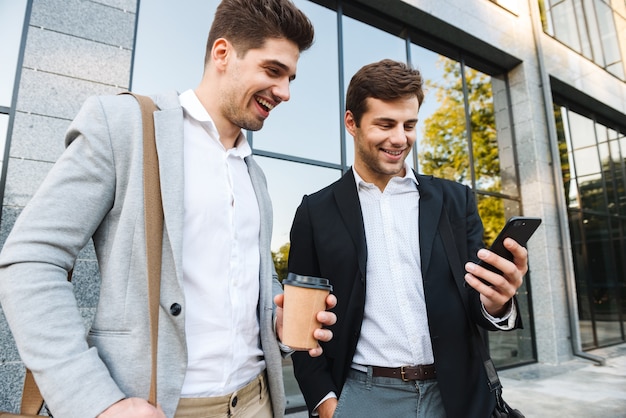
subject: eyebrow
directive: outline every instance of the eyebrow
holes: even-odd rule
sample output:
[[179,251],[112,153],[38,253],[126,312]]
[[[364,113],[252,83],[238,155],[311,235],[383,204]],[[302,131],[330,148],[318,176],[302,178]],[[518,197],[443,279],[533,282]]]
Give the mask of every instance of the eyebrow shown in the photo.
[[409,123],[416,123],[418,122],[418,118],[406,120],[401,122],[395,119],[386,117],[380,117],[374,119],[375,122],[384,123],[400,123],[404,124]]

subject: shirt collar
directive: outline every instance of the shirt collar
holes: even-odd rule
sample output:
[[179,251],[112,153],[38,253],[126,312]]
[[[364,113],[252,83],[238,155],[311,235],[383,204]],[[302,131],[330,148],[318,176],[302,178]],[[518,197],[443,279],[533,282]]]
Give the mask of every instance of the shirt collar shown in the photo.
[[[193,90],[190,89],[180,94],[179,99],[185,113],[185,116],[195,121],[204,128],[208,135],[223,147],[223,146],[219,140],[219,134],[213,120]],[[225,151],[244,158],[252,154],[252,151],[245,137],[241,131],[235,143],[235,148]]]
[[[397,176],[392,178],[390,181],[411,182],[415,184],[416,187],[419,183],[412,168],[405,162],[404,165],[405,171],[405,175],[402,177]],[[355,180],[356,185],[358,189],[363,186],[370,186],[373,184],[367,182],[358,174],[353,165],[352,169]]]

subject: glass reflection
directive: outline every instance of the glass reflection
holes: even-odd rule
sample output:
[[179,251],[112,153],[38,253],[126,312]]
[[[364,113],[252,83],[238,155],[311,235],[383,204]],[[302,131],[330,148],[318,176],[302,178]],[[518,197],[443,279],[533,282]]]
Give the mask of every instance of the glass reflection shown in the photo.
[[444,74],[442,68],[437,64],[446,58],[441,55],[412,43],[410,47],[411,62],[412,66],[420,71],[424,80],[424,89],[425,97],[423,102],[420,107],[418,115],[418,123],[416,127],[418,134],[413,150],[414,159],[418,162],[413,164],[418,172],[424,173],[417,157],[426,146],[425,142],[426,134],[426,121],[437,116],[433,116],[443,104],[444,97],[437,94],[437,85],[443,85],[443,78]]
[[289,243],[289,234],[295,211],[301,202],[303,195],[312,193],[326,186],[339,179],[342,171],[338,170],[258,156],[254,156],[256,160],[262,168],[267,178],[269,192],[272,200],[274,216],[272,240],[272,251],[276,252],[284,245]]
[[466,66],[465,71],[465,77],[470,120],[475,182],[477,189],[495,193],[502,192],[502,181],[500,175],[500,165],[499,150],[496,125],[496,118],[493,99],[491,77],[485,74]]
[[[0,49],[0,106],[10,107],[12,100],[16,69],[20,48],[27,0],[13,0],[11,1],[0,1],[0,38],[2,41],[2,46]],[[4,135],[0,138],[4,139]]]
[[339,105],[338,55],[337,48],[336,13],[309,1],[299,0],[294,2],[309,18],[315,26],[315,42],[309,50],[303,52],[298,63],[297,78],[290,84],[291,98],[288,102],[277,107],[266,121],[263,129],[253,133],[253,147],[257,149],[339,164],[341,162],[340,133],[342,126]]
[[9,116],[5,114],[0,114],[0,169],[1,171],[1,166],[3,162],[4,156],[5,145],[6,143],[5,139],[8,133],[8,128]]
[[613,246],[609,238],[609,227],[607,219],[594,216],[588,216],[583,223],[587,246],[589,265],[590,292],[589,296],[592,304],[594,325],[598,345],[604,345],[615,342],[620,341],[622,336],[619,321],[619,309],[617,303],[616,271],[614,261]]
[[[342,21],[343,28],[344,82],[344,88],[343,97],[344,97],[351,78],[362,66],[386,58],[392,59],[403,62],[407,62],[405,41],[400,38],[356,20],[347,16],[343,16]],[[352,137],[345,131],[346,145],[346,162],[350,167],[354,160],[354,145]],[[407,160],[411,166],[412,161]]]
[[463,88],[460,63],[442,56],[436,62],[441,77],[435,80],[431,79],[426,80],[430,101],[434,98],[439,105],[429,116],[424,118],[424,133],[419,152],[419,162],[420,168],[423,173],[471,185],[471,176],[469,164],[469,151],[467,138]]
[[203,71],[207,37],[219,0],[209,0],[186,2],[183,8],[180,3],[163,0],[142,1],[139,10],[131,89],[137,93],[150,94],[173,89],[181,93],[199,84]]
[[571,111],[567,113],[567,116],[573,149],[578,149],[590,146],[596,146],[594,123],[593,120]]
[[[555,113],[564,185],[568,198],[571,245],[574,264],[580,331],[583,350],[615,343],[624,340],[623,328],[620,323],[625,315],[626,301],[622,287],[626,279],[623,263],[624,253],[624,222],[616,216],[624,205],[625,199],[624,185],[626,178],[625,162],[616,138],[620,135],[615,131],[596,123],[592,119],[555,105]],[[573,176],[574,171],[579,177]]]
[[596,147],[591,147],[589,148],[579,149],[574,152],[574,159],[576,171],[577,176],[581,177],[587,175],[600,173],[600,163],[598,159],[598,151]]

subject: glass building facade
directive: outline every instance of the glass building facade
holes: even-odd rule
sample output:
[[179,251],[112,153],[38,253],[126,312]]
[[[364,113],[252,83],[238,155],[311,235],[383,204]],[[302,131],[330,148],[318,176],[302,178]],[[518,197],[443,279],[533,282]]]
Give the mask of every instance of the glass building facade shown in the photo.
[[[317,28],[314,46],[300,57],[297,78],[291,85],[291,99],[275,109],[260,132],[246,132],[256,159],[265,172],[274,208],[273,252],[279,274],[285,274],[291,222],[303,195],[317,190],[340,178],[351,166],[355,148],[343,125],[344,97],[350,78],[361,66],[387,57],[406,62],[423,72],[427,96],[419,111],[418,136],[409,164],[419,172],[458,181],[473,188],[485,228],[485,243],[490,243],[508,218],[516,215],[541,216],[545,222],[529,244],[530,271],[518,295],[524,328],[510,333],[490,333],[488,339],[492,357],[500,368],[539,362],[557,363],[570,358],[577,348],[587,350],[626,341],[626,243],[626,157],[625,6],[623,0],[539,0],[535,2],[472,0],[452,8],[426,1],[294,0]],[[64,130],[86,96],[130,89],[141,94],[195,88],[200,81],[208,31],[218,0],[163,1],[107,0],[91,2],[43,0],[0,0],[0,63],[0,150],[4,147],[0,193],[3,197],[2,242],[18,214],[60,152]],[[97,272],[92,251],[88,247],[81,255],[75,288],[88,322],[97,301]],[[0,365],[0,376],[11,376],[12,386],[0,393],[15,393],[22,368],[0,310],[0,335],[5,341],[7,363]],[[289,409],[304,405],[286,360],[284,368]],[[0,409],[15,398],[0,396]],[[93,24],[80,27],[81,18]],[[555,171],[553,161],[561,162]]]

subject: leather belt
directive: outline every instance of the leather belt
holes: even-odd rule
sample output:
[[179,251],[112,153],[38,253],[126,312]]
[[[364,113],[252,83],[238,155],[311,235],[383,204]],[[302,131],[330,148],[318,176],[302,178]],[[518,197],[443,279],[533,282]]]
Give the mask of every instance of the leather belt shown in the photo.
[[392,368],[372,366],[373,374],[374,377],[380,377],[397,378],[406,381],[412,381],[417,380],[419,381],[433,379],[436,377],[436,371],[434,363],[427,365],[405,366],[396,368]]

